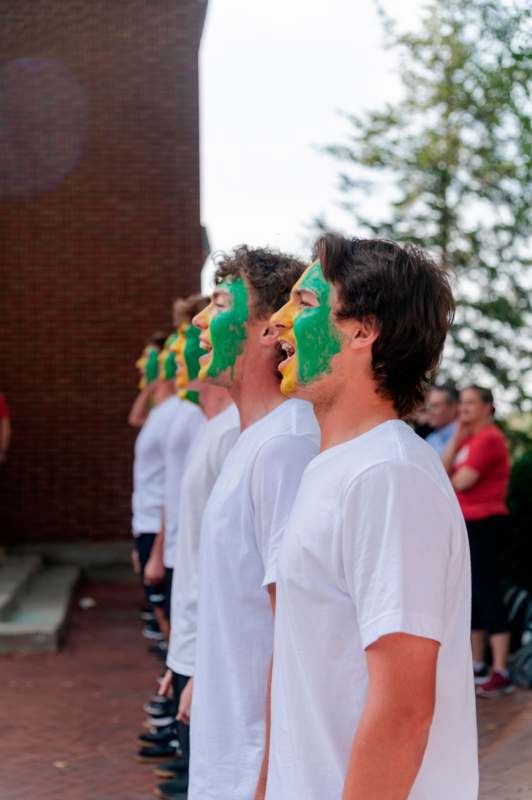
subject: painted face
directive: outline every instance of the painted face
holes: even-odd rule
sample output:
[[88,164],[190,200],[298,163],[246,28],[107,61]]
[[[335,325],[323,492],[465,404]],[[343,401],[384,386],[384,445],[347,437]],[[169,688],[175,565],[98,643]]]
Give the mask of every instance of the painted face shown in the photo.
[[177,338],[177,334],[171,334],[166,340],[163,348],[158,356],[159,372],[159,376],[161,380],[170,380],[175,377],[177,368],[175,354],[172,349],[173,344]]
[[151,345],[147,345],[144,350],[141,356],[137,361],[135,366],[136,366],[141,375],[138,388],[142,390],[149,384],[159,378],[159,367],[158,358],[159,352],[157,348]]
[[208,354],[201,359],[199,377],[201,379],[216,378],[229,369],[231,370],[231,379],[234,379],[234,370],[236,359],[243,349],[246,336],[246,324],[249,312],[247,287],[241,277],[234,280],[227,280],[216,286],[211,303],[198,317],[203,319],[208,325],[208,329],[201,331],[201,342]]
[[332,357],[342,349],[339,331],[331,319],[331,296],[332,286],[324,278],[320,263],[316,261],[308,267],[292,289],[290,300],[272,316],[271,323],[280,325],[279,341],[287,357],[278,367],[282,375],[281,392],[287,396],[293,395],[299,386],[304,386],[324,374],[330,372]]
[[200,331],[189,323],[183,323],[178,330],[178,334],[175,338],[172,348],[177,366],[176,385],[177,389],[183,389],[198,376],[200,365],[199,361],[200,357],[206,354],[206,350],[202,349],[200,343]]

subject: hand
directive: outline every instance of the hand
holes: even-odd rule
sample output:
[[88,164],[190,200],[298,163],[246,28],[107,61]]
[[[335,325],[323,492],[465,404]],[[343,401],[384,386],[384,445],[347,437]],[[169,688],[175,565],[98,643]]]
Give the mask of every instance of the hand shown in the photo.
[[144,583],[149,586],[157,585],[163,581],[165,574],[164,564],[160,555],[156,553],[150,556],[146,565],[144,572]]
[[164,696],[169,698],[173,696],[173,692],[172,673],[171,669],[167,669],[164,675],[158,690],[158,696]]
[[133,549],[131,552],[131,561],[133,570],[135,574],[140,574],[141,570],[139,555],[137,550]]
[[179,702],[179,706],[177,716],[177,720],[183,724],[190,725],[190,719],[193,685],[193,678],[190,678],[181,693]]
[[454,437],[456,447],[459,448],[462,443],[471,433],[471,424],[459,418],[456,430]]

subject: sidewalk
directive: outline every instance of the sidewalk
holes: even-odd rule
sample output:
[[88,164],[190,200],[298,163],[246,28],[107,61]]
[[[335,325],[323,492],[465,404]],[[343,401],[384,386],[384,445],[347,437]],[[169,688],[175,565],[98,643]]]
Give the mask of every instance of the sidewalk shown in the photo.
[[145,652],[148,644],[141,636],[141,624],[138,611],[142,601],[141,593],[136,583],[82,585],[80,596],[92,596],[97,602],[96,607],[82,612],[75,603],[68,630],[66,648],[59,654],[8,656],[0,659],[2,726],[0,741],[2,764],[0,772],[0,800],[116,800],[145,800],[152,797],[156,779],[149,765],[136,762],[137,737],[145,717],[142,706],[154,688],[160,663]]
[[[0,659],[1,705],[4,724],[0,737],[2,768],[0,772],[0,799],[5,800],[147,800],[152,797],[156,780],[149,766],[136,762],[137,737],[144,716],[142,706],[153,687],[158,663],[146,653],[146,644],[140,635],[141,624],[137,613],[142,599],[135,583],[101,583],[82,586],[81,595],[93,596],[97,603],[95,608],[83,612],[75,605],[71,618],[66,647],[60,654],[4,657]],[[532,800],[532,692],[519,692],[508,697],[478,701],[481,763],[481,800]]]

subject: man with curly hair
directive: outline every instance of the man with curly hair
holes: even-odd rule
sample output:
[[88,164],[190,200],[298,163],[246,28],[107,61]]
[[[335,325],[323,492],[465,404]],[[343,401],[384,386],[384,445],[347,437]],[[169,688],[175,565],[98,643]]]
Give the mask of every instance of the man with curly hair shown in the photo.
[[270,250],[239,247],[219,263],[211,304],[194,319],[200,330],[200,343],[207,352],[200,360],[200,378],[228,389],[239,411],[242,432],[224,462],[205,508],[201,529],[196,650],[190,718],[190,764],[188,800],[250,800],[255,792],[265,743],[265,694],[272,653],[277,551],[302,472],[318,451],[319,431],[310,403],[285,399],[280,392],[277,367],[280,357],[275,333],[269,326],[270,315],[287,301],[291,287],[305,268],[298,260]]
[[467,535],[457,499],[436,452],[401,421],[423,401],[425,389],[439,360],[453,312],[453,299],[447,276],[422,250],[384,240],[353,240],[328,233],[317,242],[314,261],[293,288],[290,301],[273,317],[286,357],[280,366],[283,393],[312,401],[321,431],[321,453],[305,471],[289,519],[278,559],[276,627],[271,705],[271,742],[266,792],[261,785],[256,796],[275,800],[474,800],[478,793],[475,704],[469,635],[470,613],[470,572]]

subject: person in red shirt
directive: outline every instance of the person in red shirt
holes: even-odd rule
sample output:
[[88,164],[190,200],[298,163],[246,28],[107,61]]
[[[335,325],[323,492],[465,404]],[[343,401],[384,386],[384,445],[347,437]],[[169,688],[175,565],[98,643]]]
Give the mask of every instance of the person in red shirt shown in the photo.
[[[477,386],[471,386],[461,391],[458,427],[442,457],[456,492],[466,522],[470,545],[472,577],[472,646],[477,694],[489,697],[509,692],[512,688],[507,669],[509,642],[508,623],[502,602],[499,569],[499,554],[508,515],[506,501],[511,465],[506,439],[493,420],[494,408],[493,395],[490,390]],[[491,675],[487,675],[484,659],[487,631],[489,635],[493,664]]]
[[11,432],[10,415],[6,399],[4,395],[0,393],[0,464],[6,460],[11,436]]

